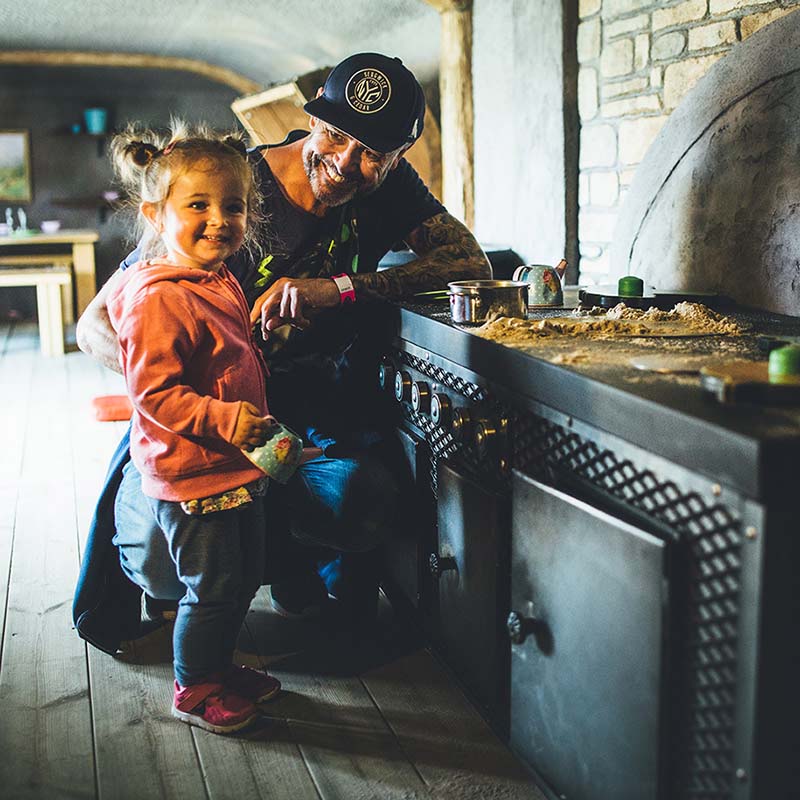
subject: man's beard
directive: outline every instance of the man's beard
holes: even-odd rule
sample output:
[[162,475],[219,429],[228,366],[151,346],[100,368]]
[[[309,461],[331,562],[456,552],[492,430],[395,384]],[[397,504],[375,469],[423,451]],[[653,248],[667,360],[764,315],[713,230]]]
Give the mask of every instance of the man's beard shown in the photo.
[[[323,163],[323,158],[315,153],[309,152],[304,159],[304,168],[314,195],[317,200],[327,206],[332,207],[343,205],[358,195],[368,194],[363,189],[363,181],[359,178],[347,178],[340,184],[333,184],[327,175],[323,178],[319,173],[326,173],[326,167]],[[332,172],[337,172],[333,167]]]

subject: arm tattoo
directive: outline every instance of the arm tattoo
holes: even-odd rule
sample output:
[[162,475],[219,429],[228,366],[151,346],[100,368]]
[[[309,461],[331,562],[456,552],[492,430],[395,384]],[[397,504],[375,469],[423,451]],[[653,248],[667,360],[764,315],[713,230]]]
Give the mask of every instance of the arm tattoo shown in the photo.
[[368,297],[380,297],[390,299],[407,298],[418,292],[445,289],[449,281],[491,278],[491,268],[487,259],[471,232],[460,222],[445,211],[428,219],[406,236],[406,242],[417,255],[417,260],[379,272],[353,275],[353,282],[358,294]]

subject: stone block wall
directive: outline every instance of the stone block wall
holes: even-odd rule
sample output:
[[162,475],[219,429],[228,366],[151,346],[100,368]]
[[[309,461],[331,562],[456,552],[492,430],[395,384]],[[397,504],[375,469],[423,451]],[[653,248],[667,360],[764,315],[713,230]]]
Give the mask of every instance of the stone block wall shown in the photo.
[[761,27],[800,7],[800,0],[617,0],[579,0],[578,50],[578,103],[580,119],[579,208],[580,283],[589,285],[613,282],[618,276],[610,273],[610,248],[617,216],[638,164],[676,105],[718,59]]

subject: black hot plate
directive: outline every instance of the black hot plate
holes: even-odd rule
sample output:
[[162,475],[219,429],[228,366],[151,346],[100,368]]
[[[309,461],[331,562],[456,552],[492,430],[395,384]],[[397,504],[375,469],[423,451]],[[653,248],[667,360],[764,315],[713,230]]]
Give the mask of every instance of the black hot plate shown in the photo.
[[654,306],[663,310],[671,310],[678,302],[689,302],[700,303],[712,309],[716,309],[732,304],[730,298],[711,292],[673,291],[663,291],[655,290],[636,297],[627,297],[617,294],[617,286],[595,286],[579,289],[578,295],[581,306],[597,306],[603,308],[612,308],[621,302],[631,308],[646,309]]

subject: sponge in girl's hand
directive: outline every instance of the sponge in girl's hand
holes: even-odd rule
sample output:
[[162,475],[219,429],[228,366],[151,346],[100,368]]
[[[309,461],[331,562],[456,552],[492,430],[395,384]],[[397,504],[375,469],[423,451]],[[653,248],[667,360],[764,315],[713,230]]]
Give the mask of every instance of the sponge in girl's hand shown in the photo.
[[132,406],[129,398],[125,395],[109,395],[94,397],[91,402],[95,417],[100,421],[122,421],[130,419],[132,412]]

